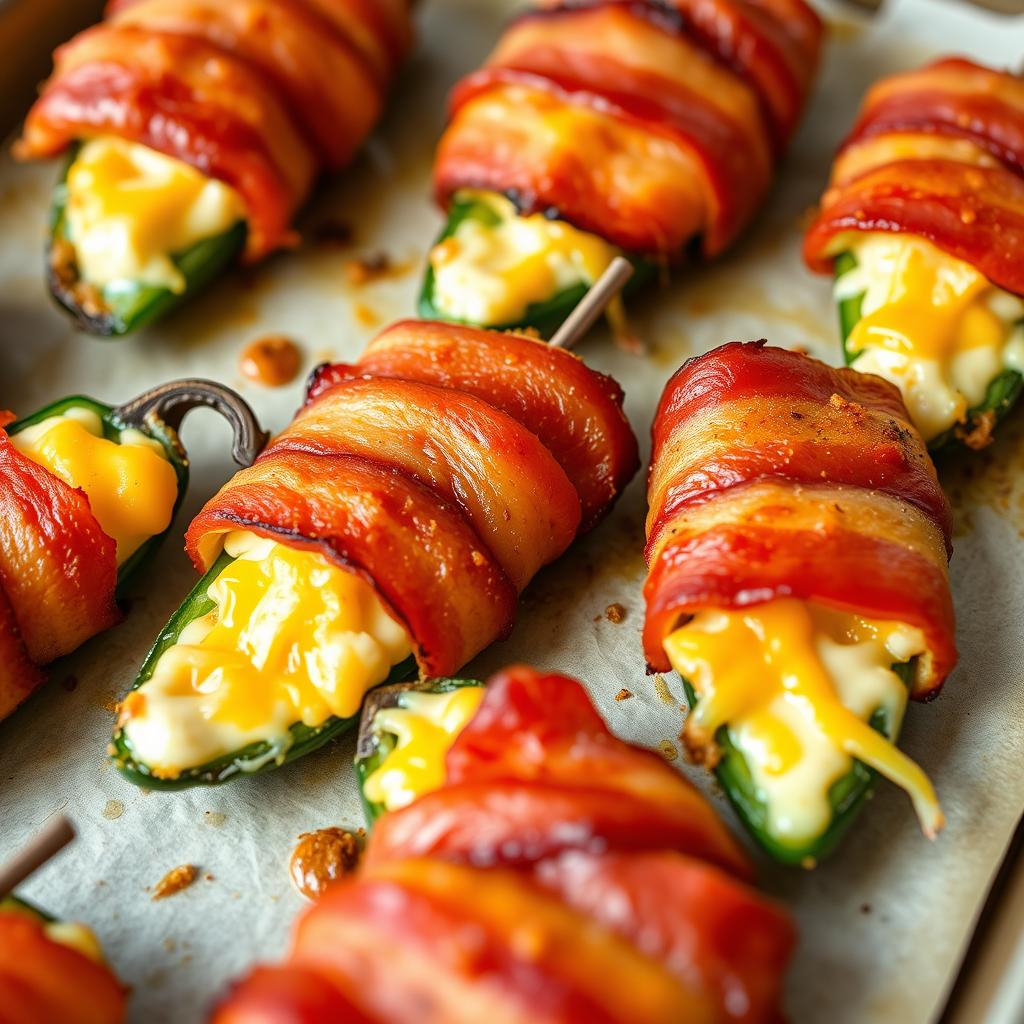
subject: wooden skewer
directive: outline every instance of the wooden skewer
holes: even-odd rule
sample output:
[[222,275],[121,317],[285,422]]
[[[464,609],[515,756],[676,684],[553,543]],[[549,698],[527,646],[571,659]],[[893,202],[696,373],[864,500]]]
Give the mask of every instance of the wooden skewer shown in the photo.
[[602,314],[610,301],[619,293],[634,273],[632,264],[622,256],[618,256],[588,291],[550,341],[550,346],[572,349]]
[[48,823],[25,847],[0,867],[0,901],[7,896],[40,867],[52,858],[75,838],[75,831],[69,819],[65,815],[60,815]]

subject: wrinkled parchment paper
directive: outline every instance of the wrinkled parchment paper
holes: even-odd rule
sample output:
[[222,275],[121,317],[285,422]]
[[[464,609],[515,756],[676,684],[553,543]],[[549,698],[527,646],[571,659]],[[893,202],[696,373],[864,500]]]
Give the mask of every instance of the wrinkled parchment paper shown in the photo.
[[[278,957],[301,901],[287,881],[286,860],[299,833],[325,825],[360,825],[348,740],[268,776],[177,794],[144,793],[125,782],[104,759],[114,703],[128,687],[152,638],[195,580],[177,538],[157,556],[125,623],[52,668],[52,682],[0,727],[0,856],[7,856],[58,810],[71,814],[81,832],[77,844],[34,878],[22,892],[59,915],[88,921],[98,930],[117,972],[133,987],[132,1019],[149,1022],[198,1021],[226,983],[258,958]],[[920,837],[907,798],[884,784],[839,855],[812,874],[763,866],[763,886],[792,907],[803,935],[789,986],[788,1007],[797,1024],[917,1024],[939,1013],[981,903],[1024,805],[1022,761],[1024,508],[1012,482],[1021,462],[1023,412],[1014,427],[968,471],[955,461],[941,468],[957,504],[959,527],[953,569],[962,662],[938,701],[909,712],[903,746],[933,775],[948,817],[948,829],[935,844]],[[41,282],[40,254],[52,169],[0,163],[0,405],[25,413],[73,391],[119,402],[160,381],[188,375],[209,376],[240,387],[272,430],[283,427],[301,398],[301,381],[274,392],[245,383],[236,370],[240,348],[265,333],[282,332],[302,342],[306,370],[325,358],[353,358],[381,325],[411,312],[426,249],[440,222],[430,200],[429,171],[448,86],[485,56],[510,5],[475,0],[428,0],[420,5],[421,43],[381,130],[355,170],[320,196],[305,218],[306,246],[255,270],[237,273],[173,319],[129,341],[107,342],[80,337],[51,307]],[[836,360],[839,352],[829,284],[805,271],[797,253],[802,226],[865,88],[878,77],[946,51],[966,52],[997,63],[1018,63],[1024,50],[1024,21],[989,18],[965,5],[928,0],[902,0],[871,22],[853,22],[848,9],[829,8],[834,28],[819,90],[767,207],[744,243],[714,268],[689,271],[666,292],[646,292],[636,301],[634,325],[650,349],[645,359],[619,353],[601,330],[585,341],[581,353],[624,384],[629,414],[645,444],[656,399],[666,378],[684,358],[726,340],[762,337]],[[481,674],[517,659],[582,676],[618,733],[659,748],[682,767],[678,742],[683,698],[678,678],[645,678],[640,651],[643,495],[638,478],[608,521],[528,588],[516,633],[468,668]],[[196,413],[183,430],[193,461],[193,483],[178,531],[230,472],[226,428],[209,413]],[[349,283],[345,262],[385,251],[399,272],[367,285]],[[202,869],[194,886],[160,903],[148,892],[169,869],[189,862]],[[618,625],[602,614],[615,601],[628,610]],[[613,700],[623,686],[635,696]]]

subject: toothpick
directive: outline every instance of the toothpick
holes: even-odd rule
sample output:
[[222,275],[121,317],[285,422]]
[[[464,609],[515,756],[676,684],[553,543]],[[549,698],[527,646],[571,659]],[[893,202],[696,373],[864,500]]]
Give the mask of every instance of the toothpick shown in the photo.
[[550,346],[571,349],[579,341],[602,314],[611,300],[616,297],[633,274],[632,264],[622,256],[617,256],[607,269],[588,291],[550,341]]
[[60,815],[51,821],[20,851],[0,867],[0,901],[9,895],[14,889],[54,856],[75,838],[75,831],[70,821],[66,816]]

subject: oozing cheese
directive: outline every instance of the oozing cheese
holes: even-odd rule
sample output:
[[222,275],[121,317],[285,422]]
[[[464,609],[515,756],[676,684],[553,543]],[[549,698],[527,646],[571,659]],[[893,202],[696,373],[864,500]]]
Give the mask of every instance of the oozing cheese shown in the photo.
[[711,745],[719,728],[726,725],[733,744],[742,752],[767,810],[769,831],[783,841],[797,845],[821,836],[832,818],[828,796],[831,786],[851,770],[854,757],[877,770],[909,792],[925,833],[932,837],[944,822],[933,788],[922,770],[868,723],[878,709],[884,710],[892,736],[897,735],[907,702],[907,689],[890,666],[910,659],[926,650],[921,631],[898,623],[874,622],[794,599],[778,599],[743,610],[702,612],[668,636],[664,647],[674,667],[691,682],[699,698],[687,722],[687,741],[697,746]]
[[164,287],[179,295],[186,289],[186,280],[171,258],[201,240],[221,234],[246,216],[240,196],[228,185],[205,176],[188,164],[138,144],[111,137],[101,137],[84,143],[67,173],[66,221],[68,236],[75,248],[78,273],[81,280],[100,287],[135,282]]
[[850,243],[858,265],[836,281],[836,298],[841,300],[863,294],[862,317],[847,340],[850,351],[858,354],[856,368],[888,379],[900,388],[913,419],[927,441],[965,419],[968,410],[982,402],[990,382],[1006,368],[1024,372],[1024,327],[1016,323],[1024,316],[1024,300],[994,286],[969,264],[947,255],[923,238],[902,234],[870,233]]
[[423,794],[442,786],[445,778],[445,757],[454,740],[476,712],[485,692],[483,687],[469,686],[438,694],[409,691],[400,696],[398,705],[377,711],[374,722],[375,732],[395,736],[395,745],[376,770],[364,781],[365,798],[391,811],[407,805]]
[[102,530],[116,541],[118,564],[124,563],[145,541],[167,529],[170,524],[178,494],[177,476],[161,444],[135,428],[122,431],[116,441],[104,438],[102,420],[93,410],[82,407],[72,407],[60,416],[50,417],[13,435],[12,444],[31,460],[45,467],[71,487],[82,489],[88,497],[90,508]]
[[386,678],[391,668],[411,654],[411,644],[405,631],[387,612],[371,586],[359,576],[330,564],[323,556],[240,531],[226,535],[225,550],[236,559],[219,574],[207,591],[217,607],[183,628],[176,643],[161,655],[151,678],[123,702],[120,721],[134,756],[168,778],[259,741],[271,742],[271,759],[286,752],[293,723],[319,727],[332,716],[346,718],[356,714],[366,691]]
[[530,304],[544,302],[568,287],[596,282],[620,251],[599,237],[576,229],[563,221],[550,219],[541,214],[520,217],[513,203],[497,193],[466,191],[458,193],[455,200],[483,203],[501,219],[492,226],[473,218],[463,219],[452,236],[435,246],[429,256],[434,275],[434,301],[439,309],[452,318],[485,325],[498,325],[522,321]]

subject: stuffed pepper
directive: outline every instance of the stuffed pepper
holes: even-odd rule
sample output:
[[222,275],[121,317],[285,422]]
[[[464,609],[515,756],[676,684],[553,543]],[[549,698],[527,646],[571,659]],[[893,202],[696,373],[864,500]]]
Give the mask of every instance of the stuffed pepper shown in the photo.
[[795,129],[815,73],[822,33],[818,16],[801,0],[689,0],[577,3],[543,0],[512,23],[484,67],[458,83],[450,101],[450,122],[435,159],[435,190],[448,221],[431,253],[419,309],[423,316],[492,327],[530,326],[548,334],[617,255],[626,254],[637,266],[636,284],[692,249],[711,259],[723,251],[750,221],[767,192],[778,160]]
[[124,335],[181,303],[239,258],[251,264],[296,240],[290,224],[320,173],[344,168],[374,125],[410,36],[408,0],[109,0],[105,22],[76,36],[56,52],[54,72],[27,118],[16,155],[26,159],[66,155],[64,171],[53,197],[48,267],[51,292],[86,331],[102,335]]
[[[69,652],[122,618],[117,602],[134,575],[166,535],[188,484],[188,461],[176,431],[187,406],[150,405],[147,396],[118,409],[82,396],[66,398],[22,419],[0,411],[0,718],[10,714],[44,679],[41,667]],[[245,404],[225,389],[201,383],[203,395],[194,400],[215,403],[223,397],[237,409]],[[167,385],[160,393],[176,393],[176,385]]]
[[622,390],[571,354],[527,338],[432,323],[406,322],[385,331],[355,365],[324,366],[312,375],[305,405],[251,468],[236,475],[202,510],[186,534],[190,555],[204,577],[157,641],[122,708],[114,740],[114,759],[130,779],[148,786],[169,787],[213,782],[291,761],[350,727],[369,688],[414,674],[451,675],[488,644],[507,635],[514,620],[518,594],[540,568],[557,557],[608,510],[638,466],[637,443],[622,411]]
[[805,256],[814,270],[834,274],[846,360],[858,370],[883,376],[900,387],[914,423],[933,449],[956,441],[976,450],[990,443],[998,423],[1020,396],[1024,377],[1024,79],[961,59],[943,59],[917,71],[886,78],[868,93],[860,117],[837,157],[822,207],[805,240]]
[[443,762],[436,786],[421,791],[414,801],[384,815],[374,828],[358,875],[335,884],[299,922],[287,963],[258,968],[231,993],[214,1015],[215,1024],[250,1024],[276,1013],[282,1020],[455,1023],[487,1020],[568,1022],[766,1022],[780,1020],[779,993],[795,937],[789,917],[750,888],[748,861],[704,799],[658,755],[614,739],[578,682],[519,667],[494,676],[477,711],[445,748],[430,749],[429,757]]
[[55,920],[32,905],[12,896],[0,901],[0,1013],[5,1021],[39,1024],[120,1024],[125,1018],[126,992],[105,962],[100,945],[94,933],[85,925]]
[[811,866],[837,845],[880,773],[908,791],[925,833],[934,837],[944,820],[929,778],[895,745],[908,698],[932,699],[956,662],[953,611],[947,575],[951,516],[927,452],[894,386],[878,377],[826,366],[810,357],[757,343],[726,345],[685,364],[666,386],[655,421],[648,493],[645,655],[652,671],[678,670],[692,699],[683,737],[693,757],[713,768],[744,823],[767,850],[783,862]]

